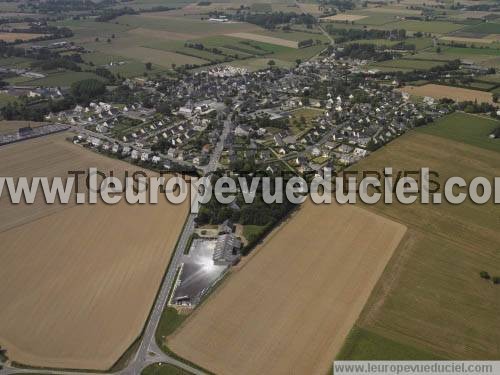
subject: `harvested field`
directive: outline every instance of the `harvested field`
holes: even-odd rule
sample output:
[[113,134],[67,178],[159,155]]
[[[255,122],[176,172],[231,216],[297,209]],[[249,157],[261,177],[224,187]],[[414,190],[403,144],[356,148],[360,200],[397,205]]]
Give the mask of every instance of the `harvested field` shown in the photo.
[[233,33],[231,34],[226,34],[229,36],[244,39],[250,40],[277,45],[292,48],[298,48],[298,42],[290,40],[268,36],[258,34],[250,33]]
[[17,40],[21,40],[26,41],[37,38],[43,36],[45,36],[45,34],[28,33],[18,33],[0,32],[0,40],[3,41],[8,42],[12,42]]
[[[0,345],[6,349],[11,360],[33,366],[104,370],[110,368],[141,333],[187,213],[187,205],[173,207],[161,199],[159,205],[129,205],[125,203],[111,206],[100,203],[93,205],[56,205],[50,208],[43,204],[13,206],[4,201],[0,210],[0,239],[2,246],[0,253],[0,333]],[[68,143],[59,135],[14,144],[0,148],[0,176],[65,176],[68,170],[79,170],[92,165],[104,171],[114,170],[116,176],[122,176],[125,170],[134,171],[134,167],[118,161],[105,158]]]
[[365,15],[345,14],[341,13],[333,16],[324,17],[319,20],[324,21],[322,20],[330,21],[340,21],[345,22],[345,21],[349,22],[353,21],[357,21],[369,17]]
[[458,101],[472,101],[476,100],[479,102],[484,102],[493,104],[492,95],[491,93],[482,91],[448,86],[433,84],[427,84],[420,86],[406,86],[401,89],[402,92],[406,92],[411,95],[420,96],[429,96],[437,99],[448,98]]
[[361,310],[390,257],[407,230],[404,226],[353,206],[325,205],[316,206],[308,202],[290,220],[273,232],[242,267],[234,272],[214,293],[167,341],[169,348],[182,357],[218,374],[242,374],[327,373],[338,350]]

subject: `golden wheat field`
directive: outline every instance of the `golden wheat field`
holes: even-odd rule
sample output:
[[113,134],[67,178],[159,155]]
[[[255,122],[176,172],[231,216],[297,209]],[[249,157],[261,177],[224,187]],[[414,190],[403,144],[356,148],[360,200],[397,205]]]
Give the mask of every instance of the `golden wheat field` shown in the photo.
[[173,352],[217,374],[252,374],[327,373],[337,352],[357,318],[390,257],[405,233],[407,227],[353,206],[305,204],[298,213],[271,234],[260,247],[255,250],[251,259],[229,277],[199,309],[195,311],[173,335],[167,338],[167,344]]
[[447,98],[457,101],[473,101],[484,102],[492,104],[493,102],[491,93],[477,90],[462,88],[433,84],[426,84],[421,86],[406,86],[401,89],[401,91],[416,96],[428,96],[436,99]]
[[[162,200],[156,205],[129,205],[125,203],[111,206],[100,203],[93,205],[76,205],[48,207],[44,204],[14,206],[2,198],[0,225],[0,326],[0,344],[11,360],[33,366],[105,370],[112,366],[140,334],[148,315],[187,213],[187,205],[173,206]],[[121,162],[105,158],[65,141],[62,134],[24,142],[0,148],[0,176],[64,176],[67,170],[95,166],[119,176],[130,166]]]

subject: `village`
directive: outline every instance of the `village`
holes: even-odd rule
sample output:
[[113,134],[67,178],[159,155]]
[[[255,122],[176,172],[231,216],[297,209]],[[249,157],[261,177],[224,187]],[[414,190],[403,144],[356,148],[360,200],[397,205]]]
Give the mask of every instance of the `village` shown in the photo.
[[[146,97],[149,102],[136,100],[119,103],[98,101],[47,115],[45,120],[53,124],[70,126],[74,134],[72,142],[94,151],[157,171],[180,172],[206,175],[216,171],[232,175],[258,171],[273,176],[284,172],[296,174],[319,173],[326,167],[338,172],[368,156],[372,152],[416,126],[424,125],[450,112],[450,106],[428,98],[417,102],[397,89],[398,83],[392,76],[374,78],[370,75],[354,74],[361,62],[339,59],[332,55],[301,63],[291,69],[269,69],[252,73],[229,66],[220,66],[186,76],[181,80],[125,80],[122,90],[135,92],[133,98]],[[286,206],[276,217],[267,217],[266,208],[259,207],[259,215],[252,217],[251,208],[238,206],[237,202],[229,208],[205,207],[195,220],[195,225],[188,240],[168,303],[172,306],[194,309],[212,288],[243,255],[292,208]]]
[[[395,89],[397,82],[388,77],[383,81],[366,76],[361,84],[349,74],[356,66],[350,66],[332,56],[303,63],[292,69],[272,69],[251,73],[229,67],[219,67],[190,75],[181,80],[156,82],[152,80],[127,80],[124,85],[153,97],[156,102],[147,106],[140,102],[118,103],[92,102],[87,106],[76,105],[73,109],[46,116],[46,121],[71,125],[77,133],[74,142],[104,153],[157,169],[203,171],[209,160],[211,150],[218,140],[223,129],[223,120],[231,116],[229,131],[218,166],[224,170],[256,169],[274,173],[284,170],[299,172],[318,171],[325,167],[341,170],[365,157],[371,152],[415,126],[424,124],[449,112],[449,107],[429,98],[417,102]],[[157,110],[166,106],[166,111]]]

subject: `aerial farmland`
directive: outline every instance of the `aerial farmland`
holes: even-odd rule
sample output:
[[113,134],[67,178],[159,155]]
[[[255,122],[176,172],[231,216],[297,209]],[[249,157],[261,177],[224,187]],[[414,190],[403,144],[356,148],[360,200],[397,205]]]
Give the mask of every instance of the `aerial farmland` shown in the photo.
[[393,252],[407,231],[405,226],[355,207],[339,206],[316,206],[308,201],[300,211],[272,233],[243,266],[235,271],[214,293],[167,341],[167,345],[174,353],[213,372],[221,374],[244,373],[288,373],[292,371],[322,373],[331,368],[331,360],[336,354]]
[[[50,206],[44,204],[15,206],[3,201],[0,222],[0,238],[3,244],[0,256],[0,298],[4,307],[0,313],[0,345],[9,348],[9,359],[29,366],[108,370],[140,335],[185,219],[188,206],[172,206],[161,200],[159,204],[146,206],[121,204],[116,206],[108,206],[101,202],[96,205]],[[0,151],[2,160],[1,175],[43,175],[64,176],[68,170],[84,169],[91,166],[114,172],[118,176],[128,168],[125,163],[107,159],[84,150],[66,141],[63,134],[4,147]]]

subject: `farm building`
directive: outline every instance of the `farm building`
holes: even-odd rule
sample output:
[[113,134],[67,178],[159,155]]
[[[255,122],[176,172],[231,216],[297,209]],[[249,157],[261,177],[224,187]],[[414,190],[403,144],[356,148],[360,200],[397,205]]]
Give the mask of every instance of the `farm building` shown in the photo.
[[213,256],[213,260],[215,265],[232,265],[236,263],[241,258],[240,252],[241,242],[234,236],[236,235],[232,234],[224,234],[219,236],[216,243]]

